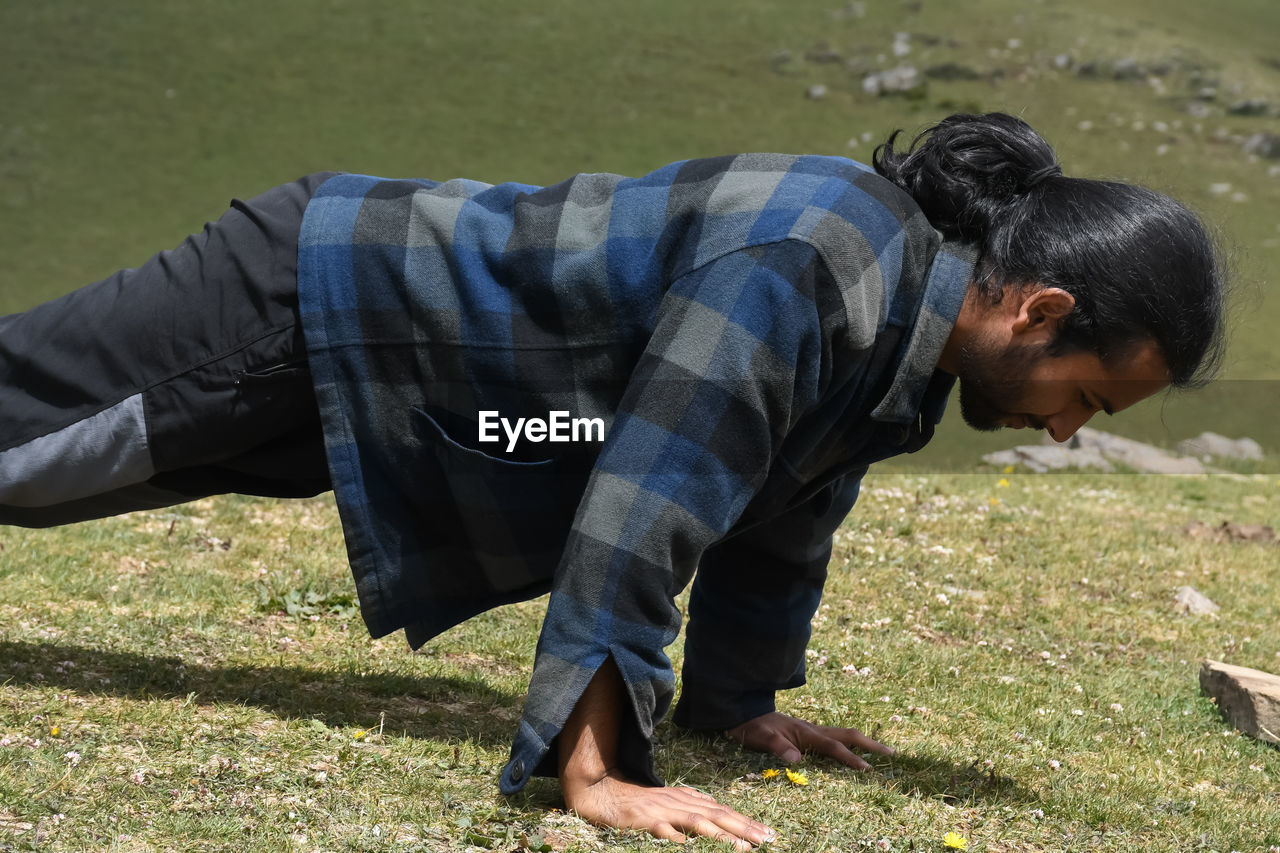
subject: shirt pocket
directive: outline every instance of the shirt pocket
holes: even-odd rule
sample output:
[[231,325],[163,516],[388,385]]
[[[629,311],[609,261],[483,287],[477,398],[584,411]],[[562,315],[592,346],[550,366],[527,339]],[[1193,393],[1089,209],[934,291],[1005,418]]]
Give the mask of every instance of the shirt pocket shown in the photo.
[[439,497],[424,508],[435,544],[452,552],[464,562],[474,562],[485,578],[485,586],[493,592],[508,592],[549,580],[558,562],[586,482],[554,458],[531,461],[505,460],[468,446],[450,434],[426,410],[413,409],[414,429],[423,446],[414,476],[426,478],[425,491]]

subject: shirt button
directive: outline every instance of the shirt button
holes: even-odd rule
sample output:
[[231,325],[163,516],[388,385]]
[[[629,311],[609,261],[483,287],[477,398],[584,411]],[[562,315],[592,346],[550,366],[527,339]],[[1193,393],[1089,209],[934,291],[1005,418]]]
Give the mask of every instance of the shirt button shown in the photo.
[[525,777],[525,765],[522,759],[517,758],[512,761],[510,765],[510,778],[513,783],[519,783]]

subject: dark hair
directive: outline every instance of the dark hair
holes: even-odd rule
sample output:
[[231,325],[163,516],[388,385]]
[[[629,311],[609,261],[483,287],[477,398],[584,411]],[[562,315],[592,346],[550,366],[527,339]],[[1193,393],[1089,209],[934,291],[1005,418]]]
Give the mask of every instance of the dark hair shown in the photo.
[[1175,388],[1203,386],[1219,368],[1224,351],[1225,275],[1214,242],[1201,220],[1183,205],[1160,193],[1130,184],[1063,176],[1052,148],[1025,122],[1008,114],[994,113],[983,115],[952,115],[917,136],[907,151],[895,151],[896,130],[873,154],[875,170],[910,194],[934,227],[949,237],[977,244],[980,253],[974,283],[995,302],[1007,285],[1040,284],[1069,291],[1076,303],[1051,348],[1054,353],[1085,349],[1106,360],[1121,358],[1142,342],[1153,339],[1164,356]]

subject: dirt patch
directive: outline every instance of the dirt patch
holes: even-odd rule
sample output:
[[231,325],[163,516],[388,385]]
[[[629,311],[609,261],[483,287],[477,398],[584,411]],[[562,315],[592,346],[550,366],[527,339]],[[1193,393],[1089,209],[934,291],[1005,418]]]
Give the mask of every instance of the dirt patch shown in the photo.
[[1191,537],[1222,543],[1229,542],[1253,542],[1272,545],[1280,545],[1275,532],[1270,526],[1259,524],[1242,524],[1225,520],[1215,527],[1195,520],[1184,527],[1184,532]]

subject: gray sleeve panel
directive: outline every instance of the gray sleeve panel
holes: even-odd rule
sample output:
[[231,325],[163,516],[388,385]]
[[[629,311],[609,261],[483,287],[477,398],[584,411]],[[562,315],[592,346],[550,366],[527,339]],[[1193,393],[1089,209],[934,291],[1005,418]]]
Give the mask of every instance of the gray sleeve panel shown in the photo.
[[99,494],[147,480],[155,473],[148,446],[142,395],[136,394],[111,407],[62,429],[0,452],[0,504],[23,507],[42,507]]

